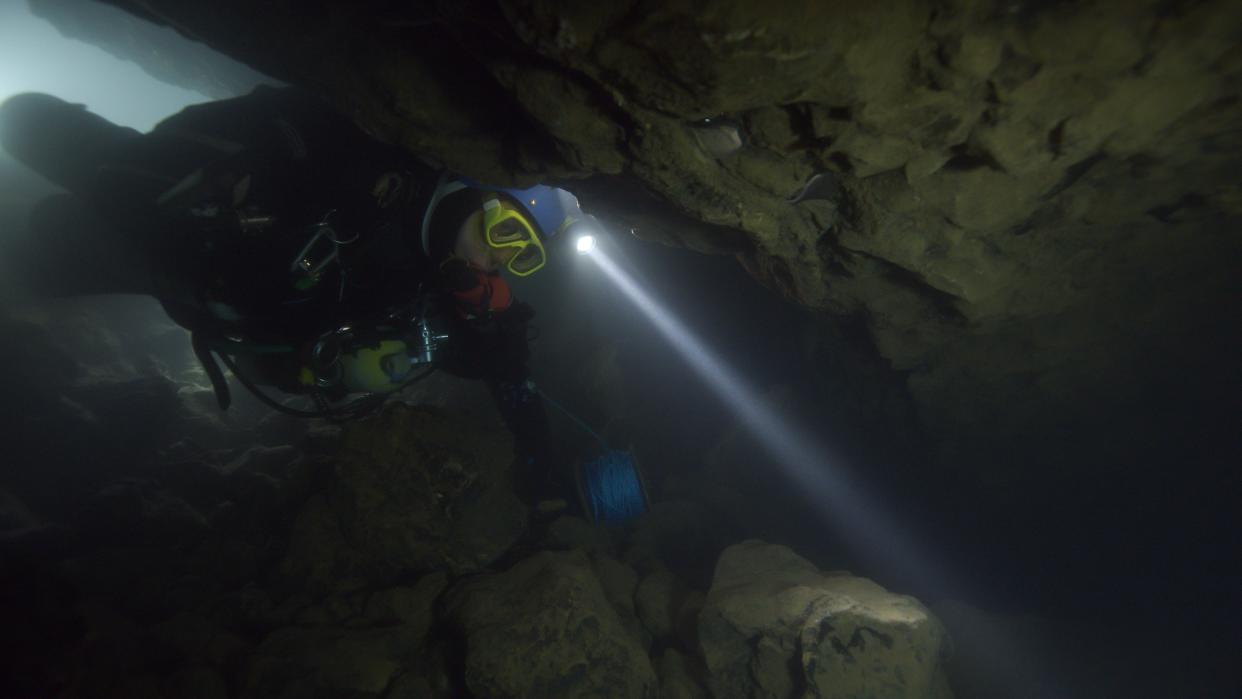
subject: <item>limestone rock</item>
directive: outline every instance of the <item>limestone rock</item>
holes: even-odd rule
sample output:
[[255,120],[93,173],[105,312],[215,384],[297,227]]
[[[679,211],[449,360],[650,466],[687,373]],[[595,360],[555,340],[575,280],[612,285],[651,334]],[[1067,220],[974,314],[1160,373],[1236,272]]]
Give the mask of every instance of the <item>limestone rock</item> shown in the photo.
[[289,464],[300,454],[297,449],[290,445],[280,445],[271,447],[259,446],[251,447],[223,468],[224,472],[231,475],[237,474],[260,473],[275,477],[282,477]]
[[696,676],[696,668],[700,674],[702,670],[694,667],[697,660],[692,659],[669,647],[655,664],[660,678],[661,694],[662,699],[705,699],[709,696]]
[[868,580],[847,575],[826,575],[787,548],[752,540],[727,548],[718,562],[716,575],[701,614],[699,634],[708,670],[708,683],[716,697],[784,697],[797,695],[838,698],[872,696],[936,699],[951,697],[941,664],[947,637],[939,622],[915,599],[893,594]]
[[441,571],[424,576],[412,587],[397,587],[375,592],[366,600],[365,611],[366,617],[376,623],[389,623],[398,622],[425,634],[430,628],[434,620],[434,606],[437,599],[446,588],[448,583],[447,575]]
[[417,658],[422,639],[415,631],[400,626],[387,628],[353,629],[326,627],[281,629],[268,636],[257,648],[241,696],[245,699],[343,696],[352,693],[379,693],[385,690],[394,675]]
[[639,617],[647,631],[657,640],[666,639],[673,636],[677,630],[678,614],[684,602],[687,591],[683,583],[672,573],[665,569],[658,569],[641,579],[635,594],[635,601]]
[[696,651],[700,649],[698,629],[699,618],[706,600],[706,595],[703,591],[693,590],[686,594],[675,616],[675,630],[677,637],[683,648]]
[[612,543],[607,533],[581,517],[565,515],[552,521],[549,525],[541,547],[553,550],[570,550],[577,549],[591,553],[598,552],[605,553],[611,551]]
[[627,632],[594,573],[587,557],[582,552],[541,552],[519,563],[507,571],[465,580],[450,590],[446,600],[447,618],[465,642],[465,682],[475,696],[567,697],[655,698],[659,684],[643,647]]
[[400,572],[420,572],[443,568],[458,572],[477,570],[494,560],[515,541],[525,527],[525,507],[506,486],[506,472],[512,458],[510,436],[478,428],[471,421],[433,410],[416,409],[394,402],[378,416],[347,425],[327,479],[327,492],[309,498],[294,524],[289,552],[281,566],[290,581],[306,581],[321,589],[341,590]]
[[77,523],[78,527],[100,542],[111,542],[117,545],[131,545],[135,543],[173,544],[179,542],[196,541],[206,534],[207,523],[204,517],[185,501],[147,482],[128,479],[103,488],[83,505]]
[[[1046,469],[1050,458],[1013,445],[1060,424],[1068,393],[1115,396],[1120,406],[1136,402],[1163,380],[1131,381],[1153,364],[1229,364],[1223,349],[1238,345],[1237,324],[1220,323],[1211,310],[1236,293],[1232,262],[1242,251],[1237,229],[1242,141],[1238,140],[1241,17],[1230,0],[1209,0],[1170,8],[1161,2],[1010,3],[933,2],[776,4],[736,0],[652,5],[626,0],[601,6],[551,0],[412,4],[372,12],[345,1],[273,5],[234,0],[205,4],[166,0],[110,0],[135,14],[165,23],[271,75],[324,94],[365,129],[438,165],[494,183],[562,182],[614,228],[698,251],[735,256],[762,283],[801,305],[860,325],[860,344],[900,375],[926,433],[940,436],[941,463],[956,467],[965,455],[990,466],[997,452],[1031,453],[1026,469]],[[788,198],[814,174],[831,174],[841,185],[831,200],[791,204]],[[80,24],[63,0],[41,0],[67,31]],[[1114,406],[1086,400],[1073,419],[1086,423]],[[135,61],[161,63],[142,50],[131,49]],[[1101,445],[1126,436],[1102,435]]]
[[634,617],[636,613],[635,602],[635,592],[639,582],[638,574],[629,566],[605,555],[594,555],[592,561],[595,573],[607,598],[621,618]]

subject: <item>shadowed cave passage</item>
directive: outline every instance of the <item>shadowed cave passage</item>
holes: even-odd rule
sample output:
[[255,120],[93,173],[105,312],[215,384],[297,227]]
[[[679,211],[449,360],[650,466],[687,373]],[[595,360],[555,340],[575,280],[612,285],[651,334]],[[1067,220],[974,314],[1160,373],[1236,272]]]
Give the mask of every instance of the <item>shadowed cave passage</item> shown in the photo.
[[[32,1],[0,9],[0,96],[42,90],[142,132],[189,103],[224,99],[276,80],[320,96],[364,132],[428,164],[507,186],[566,186],[603,225],[599,243],[639,287],[757,392],[723,401],[614,283],[568,247],[549,249],[547,267],[526,278],[508,277],[514,297],[533,306],[530,370],[540,389],[639,459],[652,504],[627,527],[596,527],[578,510],[571,472],[599,447],[567,417],[548,415],[567,469],[552,485],[566,509],[542,508],[485,384],[436,372],[357,422],[298,421],[267,409],[230,378],[234,406],[222,413],[186,335],[153,300],[134,297],[34,298],[8,269],[0,280],[6,456],[0,482],[0,591],[7,620],[5,696],[850,696],[1235,696],[1232,533],[1238,529],[1238,327],[1226,314],[1238,288],[1238,20],[1225,3],[962,6],[935,3],[781,6],[723,0],[700,8],[481,2],[374,9],[333,2],[287,8],[238,3]],[[764,443],[786,429],[828,446],[843,479],[869,496],[835,501],[786,476]],[[0,244],[27,236],[28,212],[55,189],[6,156],[0,160]],[[739,410],[773,416],[758,436],[736,417]],[[867,516],[883,513],[893,526],[869,528]]]

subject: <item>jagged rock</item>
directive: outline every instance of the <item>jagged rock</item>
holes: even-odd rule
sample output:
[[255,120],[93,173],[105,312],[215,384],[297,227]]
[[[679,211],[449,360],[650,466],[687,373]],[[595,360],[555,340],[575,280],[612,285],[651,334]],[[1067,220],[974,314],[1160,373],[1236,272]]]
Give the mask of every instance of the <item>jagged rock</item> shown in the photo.
[[700,617],[699,636],[707,666],[709,686],[716,697],[785,697],[798,693],[828,698],[871,696],[946,699],[952,696],[941,664],[947,638],[939,622],[915,599],[890,593],[869,580],[841,574],[825,574],[786,547],[751,540],[728,548],[722,555]]
[[[940,461],[955,468],[967,457],[991,469],[1000,453],[1031,453],[1026,467],[1042,472],[1054,458],[1012,445],[1063,421],[1067,395],[1096,394],[1071,416],[1095,429],[1108,409],[1138,402],[1159,379],[1135,382],[1151,361],[1176,365],[1229,363],[1223,348],[1237,346],[1237,324],[1222,324],[1209,309],[1234,292],[1231,261],[1241,252],[1235,231],[1242,200],[1236,178],[1242,146],[1234,131],[1242,105],[1235,97],[1242,70],[1236,40],[1242,21],[1229,0],[1212,0],[1170,9],[1160,2],[1014,3],[1001,12],[986,2],[819,3],[793,12],[781,5],[724,0],[707,11],[677,3],[651,7],[629,0],[602,7],[555,2],[468,2],[364,12],[343,1],[273,7],[233,0],[209,6],[172,0],[112,0],[116,4],[183,30],[270,74],[322,92],[370,131],[431,161],[491,182],[561,180],[623,230],[690,249],[736,256],[751,274],[790,299],[861,327],[860,345],[896,371],[926,431],[938,437]],[[787,200],[815,174],[830,174],[840,185],[828,199],[792,204]],[[303,41],[271,41],[292,28]],[[364,51],[340,37],[366,37]],[[1211,388],[1191,388],[1200,402]]]
[[638,616],[646,630],[658,641],[672,637],[677,630],[678,614],[685,600],[687,591],[684,585],[672,572],[665,569],[658,569],[641,579],[634,596]]
[[289,581],[327,590],[343,590],[402,572],[418,572],[446,568],[457,573],[478,570],[500,556],[519,536],[525,527],[525,508],[506,485],[506,470],[513,456],[509,434],[481,429],[471,421],[437,411],[393,403],[379,415],[345,426],[340,447],[326,478],[327,491],[308,500],[294,523],[289,552],[281,566]]
[[240,587],[260,577],[266,567],[278,561],[279,551],[275,549],[269,536],[243,530],[231,532],[240,537],[234,539],[225,532],[216,529],[191,555],[188,564],[189,571],[193,574],[212,581],[224,588]]
[[589,559],[582,552],[541,552],[503,572],[465,580],[449,590],[445,605],[449,621],[464,640],[465,683],[475,696],[582,697],[650,698],[656,696],[657,680],[643,647],[627,632],[594,573]]
[[698,629],[700,615],[706,600],[706,595],[703,591],[693,590],[687,593],[676,613],[675,620],[675,630],[678,640],[683,648],[697,652],[700,648]]
[[239,457],[225,466],[223,470],[229,475],[252,473],[260,473],[279,478],[283,477],[288,466],[300,453],[294,446],[286,444],[275,446],[257,446],[249,448]]
[[[708,694],[696,676],[696,670],[693,666],[699,661],[692,659],[672,648],[667,648],[656,663],[656,668],[659,676],[662,699],[707,699]],[[698,668],[697,675],[701,676],[702,669]]]
[[375,592],[366,601],[364,615],[375,624],[400,623],[423,634],[429,631],[434,620],[434,609],[436,601],[448,586],[448,576],[442,570],[423,577],[412,587],[396,587]]
[[638,573],[631,567],[606,555],[596,553],[591,558],[596,575],[609,601],[612,605],[622,623],[633,638],[638,639],[646,648],[651,645],[651,636],[643,627],[637,615],[635,594],[639,581]]
[[[453,699],[456,695],[446,672],[443,668],[443,658],[432,658],[432,669],[424,672],[411,672],[402,674],[393,679],[387,691],[383,694],[384,699]],[[439,664],[438,668],[435,663]]]
[[701,504],[688,500],[656,502],[639,520],[629,540],[630,545],[624,557],[627,563],[644,570],[665,565],[696,587],[700,582],[704,588],[710,582],[712,565],[719,553],[727,544],[729,525]]
[[272,447],[290,444],[298,444],[306,439],[309,432],[315,429],[315,425],[311,424],[305,419],[287,415],[277,412],[271,412],[258,420],[253,429],[254,438],[258,443]]
[[194,508],[183,500],[149,482],[125,480],[106,487],[84,503],[75,524],[99,543],[122,545],[142,544],[164,545],[198,542],[207,532],[207,520]]
[[334,452],[338,448],[342,430],[340,426],[326,423],[317,423],[310,426],[304,434],[300,445],[304,452],[311,454],[325,454]]
[[151,24],[100,2],[87,5],[65,0],[37,0],[30,4],[32,12],[50,21],[66,36],[93,44],[122,59],[136,60],[141,68],[156,79],[218,99],[223,99],[245,93],[258,84],[271,81],[244,65],[220,55],[203,44],[188,41],[174,29]]
[[293,615],[292,620],[296,626],[305,627],[309,626],[357,628],[371,625],[364,616],[366,597],[365,591],[355,591],[331,596],[302,607]]
[[400,626],[384,628],[341,628],[325,627],[280,629],[267,637],[256,649],[241,696],[245,699],[257,699],[343,696],[352,693],[382,693],[393,677],[417,659],[423,639],[416,631]]
[[596,555],[591,558],[596,576],[599,580],[606,596],[620,617],[633,617],[636,611],[634,594],[639,581],[638,574],[630,567],[616,560],[605,555]]
[[116,381],[103,381],[77,386],[73,394],[74,399],[81,402],[100,422],[114,445],[132,452],[145,447],[166,445],[167,430],[174,425],[182,413],[177,384],[162,376],[152,376]]
[[225,476],[221,471],[215,454],[192,441],[180,440],[157,452],[142,470],[142,475],[158,482],[163,486],[200,509],[211,508],[227,496],[228,486]]

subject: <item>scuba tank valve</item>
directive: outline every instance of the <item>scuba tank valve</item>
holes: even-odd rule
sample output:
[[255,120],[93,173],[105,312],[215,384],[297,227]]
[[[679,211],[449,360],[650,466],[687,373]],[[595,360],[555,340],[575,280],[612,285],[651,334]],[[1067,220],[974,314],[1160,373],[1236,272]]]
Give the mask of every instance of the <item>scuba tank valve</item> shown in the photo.
[[356,328],[345,326],[322,336],[311,350],[314,383],[321,389],[342,388],[347,392],[390,393],[403,388],[417,369],[433,367],[443,347],[449,340],[449,334],[438,331],[424,314],[419,313],[406,332],[402,333],[393,328],[377,328],[368,333],[360,333]]

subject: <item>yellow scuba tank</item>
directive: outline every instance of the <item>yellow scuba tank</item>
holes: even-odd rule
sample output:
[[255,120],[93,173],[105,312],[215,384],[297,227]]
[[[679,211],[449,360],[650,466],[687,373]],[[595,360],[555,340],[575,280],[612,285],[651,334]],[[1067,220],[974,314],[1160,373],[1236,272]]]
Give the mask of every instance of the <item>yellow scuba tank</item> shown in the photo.
[[354,328],[345,326],[322,336],[312,349],[310,363],[300,371],[299,382],[308,388],[356,393],[384,394],[400,390],[410,383],[416,375],[425,375],[425,370],[434,367],[440,351],[449,340],[449,336],[433,328],[425,315],[419,315],[408,329],[398,335],[390,329],[387,338],[377,339],[374,332],[365,333],[373,339],[360,342]]
[[386,393],[399,389],[410,376],[414,363],[406,343],[400,340],[383,340],[375,347],[360,347],[341,354],[339,359],[341,372],[339,381],[349,392]]

